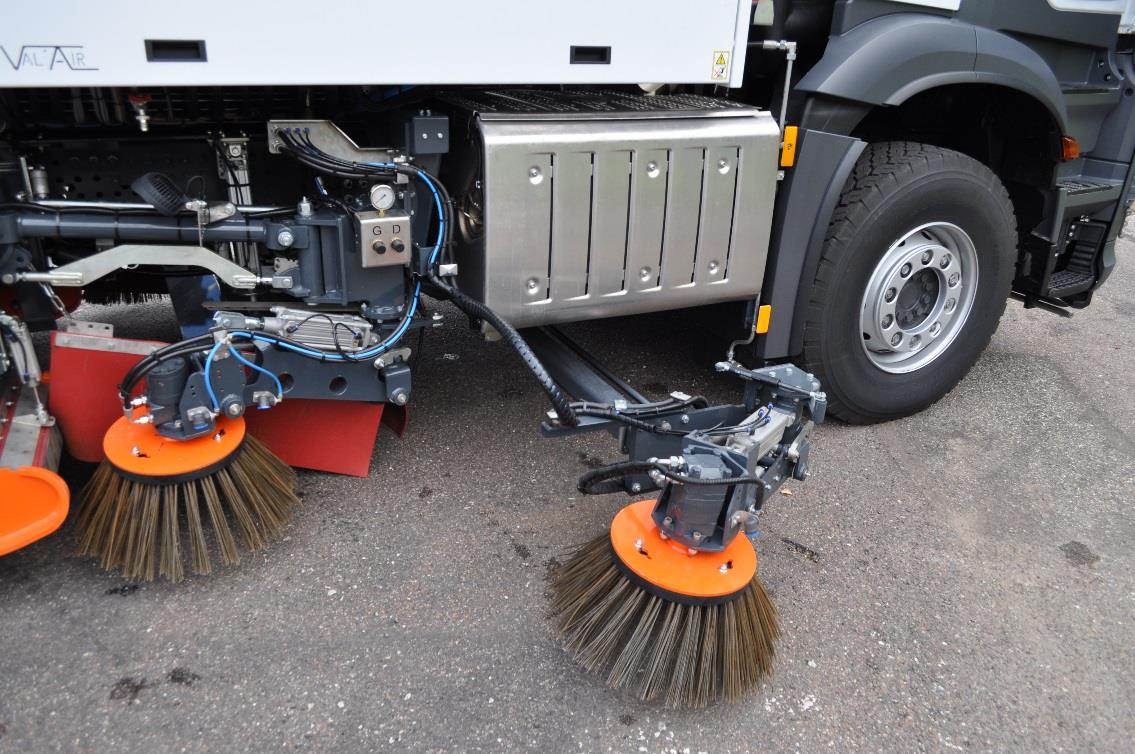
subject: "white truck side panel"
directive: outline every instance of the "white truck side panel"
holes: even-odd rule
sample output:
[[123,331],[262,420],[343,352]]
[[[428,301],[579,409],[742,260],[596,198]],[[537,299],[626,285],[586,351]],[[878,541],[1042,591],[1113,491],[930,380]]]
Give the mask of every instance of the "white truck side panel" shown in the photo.
[[1058,10],[1065,11],[1114,14],[1121,16],[1119,26],[1119,33],[1131,33],[1135,24],[1135,0],[1048,0],[1050,6]]
[[[0,87],[107,86],[389,84],[525,84],[706,83],[740,86],[750,0],[334,0],[268,3],[215,0],[175,3],[158,0],[57,0],[50,2],[7,4],[0,25]],[[205,61],[149,61],[145,40],[204,42]],[[610,63],[570,63],[571,46],[610,47]]]

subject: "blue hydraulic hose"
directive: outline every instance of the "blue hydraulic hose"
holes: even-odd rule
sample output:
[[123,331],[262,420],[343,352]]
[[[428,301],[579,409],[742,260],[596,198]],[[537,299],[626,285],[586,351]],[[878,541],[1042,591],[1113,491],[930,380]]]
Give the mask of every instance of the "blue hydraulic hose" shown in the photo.
[[[266,369],[250,361],[240,354],[237,349],[233,348],[230,351],[231,355],[244,365],[271,378],[275,382],[277,390],[277,400],[283,400],[283,391],[282,384],[277,375]],[[266,409],[266,406],[261,407]]]
[[223,342],[217,342],[210,350],[206,358],[204,367],[205,383],[206,390],[213,407],[213,411],[220,411],[220,406],[211,383],[211,368],[215,355],[223,344]]
[[[216,353],[226,344],[222,341],[214,345],[206,357],[204,369],[205,387],[214,410],[219,412],[220,406],[211,382],[211,369]],[[230,354],[242,364],[269,377],[275,382],[277,390],[277,400],[283,400],[283,390],[281,381],[274,373],[248,360],[234,348],[230,348]]]

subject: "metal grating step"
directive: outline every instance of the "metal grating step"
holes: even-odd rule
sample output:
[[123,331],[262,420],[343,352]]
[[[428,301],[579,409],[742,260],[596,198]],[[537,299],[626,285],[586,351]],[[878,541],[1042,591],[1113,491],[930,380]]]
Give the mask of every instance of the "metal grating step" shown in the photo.
[[1049,296],[1058,297],[1083,292],[1093,284],[1095,279],[1093,274],[1072,270],[1064,270],[1053,273],[1050,279]]
[[1065,190],[1068,194],[1073,195],[1088,193],[1098,191],[1104,191],[1115,187],[1116,184],[1081,180],[1067,180],[1057,184],[1058,188]]

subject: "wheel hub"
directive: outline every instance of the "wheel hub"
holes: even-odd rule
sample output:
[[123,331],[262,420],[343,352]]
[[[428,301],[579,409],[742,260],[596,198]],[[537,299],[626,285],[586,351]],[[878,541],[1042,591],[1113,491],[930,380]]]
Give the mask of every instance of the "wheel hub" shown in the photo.
[[906,373],[922,368],[941,355],[962,330],[972,308],[978,282],[978,265],[976,249],[968,234],[958,226],[943,221],[920,226],[903,235],[887,249],[871,274],[862,302],[860,323],[863,349],[873,364],[885,372]]
[[905,330],[911,330],[923,322],[931,314],[938,297],[940,286],[938,276],[931,270],[923,269],[913,275],[904,285],[897,298],[895,317],[899,327]]

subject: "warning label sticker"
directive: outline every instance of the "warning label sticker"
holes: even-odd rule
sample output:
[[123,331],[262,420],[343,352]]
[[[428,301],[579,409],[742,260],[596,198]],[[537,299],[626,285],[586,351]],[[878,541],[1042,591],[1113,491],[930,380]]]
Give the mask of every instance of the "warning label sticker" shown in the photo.
[[716,81],[726,81],[729,77],[729,67],[730,51],[714,51],[713,56],[713,63],[711,73],[711,80]]

